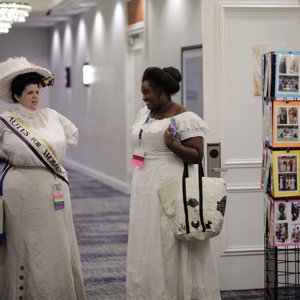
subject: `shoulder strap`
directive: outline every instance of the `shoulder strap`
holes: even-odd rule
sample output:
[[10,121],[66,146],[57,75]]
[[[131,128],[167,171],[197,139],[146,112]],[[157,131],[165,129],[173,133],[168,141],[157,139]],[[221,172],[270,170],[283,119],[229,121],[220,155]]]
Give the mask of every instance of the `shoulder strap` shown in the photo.
[[189,177],[188,170],[188,165],[185,161],[184,164],[184,166],[182,178],[182,190],[183,202],[185,217],[186,234],[190,233],[189,219],[188,210],[188,201],[186,195],[186,181],[185,179]]
[[198,165],[198,172],[199,190],[199,212],[200,222],[202,227],[202,231],[204,232],[206,231],[206,227],[204,222],[203,209],[203,184],[202,179],[204,176],[203,167],[201,162],[199,162]]
[[[204,176],[203,167],[201,162],[199,162],[198,165],[198,174],[199,194],[199,217],[202,230],[204,233],[206,231],[206,227],[204,222],[203,209],[203,184],[202,179]],[[185,216],[186,229],[186,233],[190,233],[189,219],[188,212],[188,200],[186,196],[186,183],[185,179],[189,177],[188,166],[188,165],[185,161],[184,164],[184,168],[182,178],[182,185],[183,201]]]

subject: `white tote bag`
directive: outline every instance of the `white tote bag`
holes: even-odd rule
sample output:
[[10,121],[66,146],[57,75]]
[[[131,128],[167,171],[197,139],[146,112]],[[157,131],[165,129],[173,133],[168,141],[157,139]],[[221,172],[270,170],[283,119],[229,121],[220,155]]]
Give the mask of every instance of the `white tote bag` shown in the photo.
[[204,240],[218,235],[221,231],[223,224],[227,198],[226,185],[223,179],[211,177],[203,177],[202,163],[199,163],[198,176],[192,177],[188,177],[188,165],[184,163],[184,170],[182,178],[179,178],[164,184],[159,187],[159,194],[161,203],[165,214],[169,220],[172,228],[177,238],[190,241]]

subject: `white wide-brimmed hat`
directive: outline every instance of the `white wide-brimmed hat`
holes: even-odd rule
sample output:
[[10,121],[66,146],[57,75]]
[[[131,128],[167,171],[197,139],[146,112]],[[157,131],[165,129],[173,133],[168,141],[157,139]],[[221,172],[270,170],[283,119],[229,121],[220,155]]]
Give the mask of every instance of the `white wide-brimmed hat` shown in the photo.
[[19,75],[32,72],[36,72],[42,76],[48,81],[45,85],[50,85],[49,80],[50,80],[53,86],[53,76],[50,71],[45,68],[36,65],[30,62],[24,57],[12,57],[3,62],[0,63],[0,99],[9,102],[13,101],[11,93],[11,85],[14,78]]

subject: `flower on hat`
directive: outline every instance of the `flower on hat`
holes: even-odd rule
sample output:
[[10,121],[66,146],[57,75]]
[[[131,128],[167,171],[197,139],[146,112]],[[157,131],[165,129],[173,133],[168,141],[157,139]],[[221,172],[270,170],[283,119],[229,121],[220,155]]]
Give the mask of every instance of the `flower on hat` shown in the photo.
[[54,77],[50,76],[49,76],[46,78],[44,77],[41,82],[42,87],[51,86],[55,85],[54,84]]

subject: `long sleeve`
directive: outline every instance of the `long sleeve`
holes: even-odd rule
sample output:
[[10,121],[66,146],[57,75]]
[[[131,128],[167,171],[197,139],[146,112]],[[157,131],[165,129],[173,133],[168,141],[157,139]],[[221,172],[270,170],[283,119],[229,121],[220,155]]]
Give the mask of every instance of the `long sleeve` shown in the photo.
[[71,121],[62,115],[58,113],[57,113],[59,120],[64,130],[66,137],[66,142],[67,148],[72,148],[76,146],[77,146],[79,134],[78,129]]
[[[64,158],[68,148],[77,146],[78,140],[78,130],[72,122],[54,110],[49,108],[33,111],[27,109],[17,104],[16,111],[24,121],[29,130],[36,136],[37,140],[45,140],[47,145],[51,148],[58,161],[60,161]],[[8,160],[16,166],[43,166],[43,164],[30,148],[16,135],[8,128],[4,124],[0,125],[0,155]],[[4,117],[10,112],[5,112],[1,115]]]

